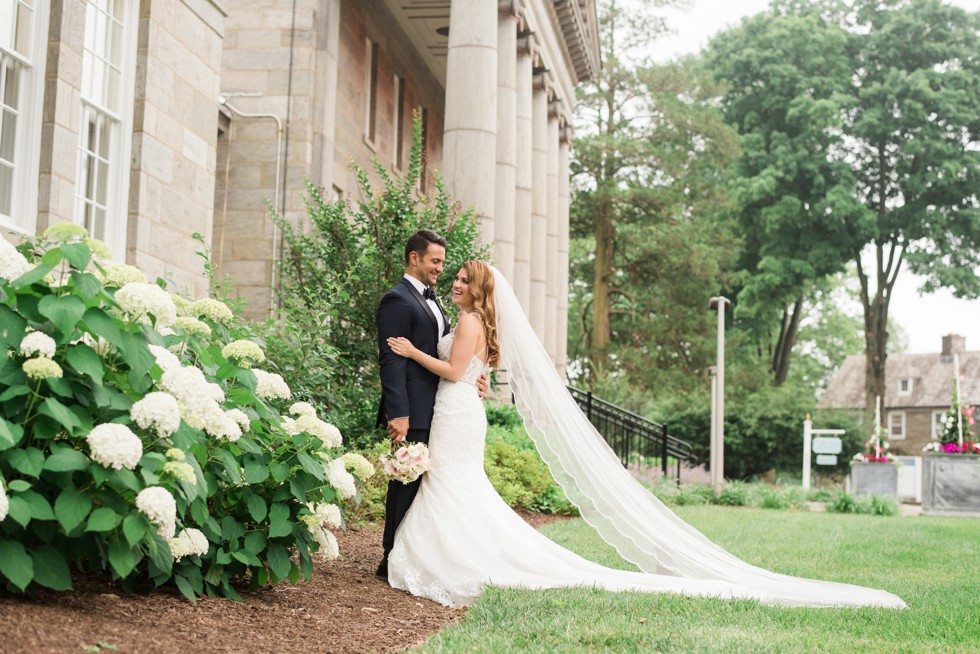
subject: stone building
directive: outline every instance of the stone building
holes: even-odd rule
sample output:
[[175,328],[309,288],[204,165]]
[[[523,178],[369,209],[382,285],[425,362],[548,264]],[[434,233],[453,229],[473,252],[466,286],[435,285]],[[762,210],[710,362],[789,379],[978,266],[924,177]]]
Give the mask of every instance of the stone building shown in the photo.
[[492,244],[495,263],[510,279],[558,367],[564,369],[567,298],[570,119],[576,87],[599,67],[595,0],[0,0],[0,229],[32,234],[59,220],[76,220],[109,244],[117,258],[138,265],[196,296],[207,291],[193,234],[200,233],[258,318],[269,314],[279,238],[267,212],[270,203],[291,220],[303,214],[306,179],[340,198],[357,192],[349,161],[367,166],[376,158],[397,174],[405,169],[413,110],[424,120],[428,166],[440,169],[450,194],[479,213],[483,240]]

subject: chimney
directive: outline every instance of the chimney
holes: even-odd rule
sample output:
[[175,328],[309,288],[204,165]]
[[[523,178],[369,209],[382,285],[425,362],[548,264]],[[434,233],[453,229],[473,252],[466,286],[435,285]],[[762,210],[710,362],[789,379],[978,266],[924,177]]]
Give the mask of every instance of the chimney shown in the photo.
[[942,337],[942,356],[951,356],[957,353],[963,353],[966,351],[965,342],[965,337],[957,334],[950,334]]

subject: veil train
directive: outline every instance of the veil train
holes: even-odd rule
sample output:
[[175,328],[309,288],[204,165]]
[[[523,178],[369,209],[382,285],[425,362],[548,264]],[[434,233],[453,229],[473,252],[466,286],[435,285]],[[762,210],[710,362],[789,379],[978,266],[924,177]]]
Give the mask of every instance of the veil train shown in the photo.
[[587,523],[624,558],[645,572],[690,579],[690,589],[697,591],[699,582],[723,582],[751,590],[770,604],[793,606],[875,606],[905,609],[906,604],[889,592],[840,583],[807,579],[776,573],[748,564],[717,545],[682,520],[630,475],[572,398],[525,315],[508,280],[493,267],[502,368],[507,371],[517,407],[526,428],[542,458],[563,490]]

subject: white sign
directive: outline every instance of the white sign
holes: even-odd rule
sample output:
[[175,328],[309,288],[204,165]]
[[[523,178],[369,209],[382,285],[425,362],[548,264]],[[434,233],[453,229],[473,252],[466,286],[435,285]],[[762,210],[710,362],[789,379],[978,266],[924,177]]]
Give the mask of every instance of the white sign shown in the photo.
[[816,465],[836,465],[838,459],[836,455],[832,454],[818,454],[816,457]]
[[[842,439],[835,437],[815,437],[812,442],[812,449],[814,453],[821,454],[839,454],[842,450]],[[819,456],[817,463],[820,464]]]

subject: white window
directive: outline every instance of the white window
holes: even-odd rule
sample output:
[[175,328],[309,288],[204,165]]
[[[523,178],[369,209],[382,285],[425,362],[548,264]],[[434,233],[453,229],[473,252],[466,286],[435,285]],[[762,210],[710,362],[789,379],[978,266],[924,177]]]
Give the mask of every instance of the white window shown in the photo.
[[378,44],[366,38],[366,66],[367,74],[365,78],[365,115],[364,138],[373,149],[375,144],[377,118],[376,113],[378,97]]
[[913,378],[910,377],[899,380],[898,395],[911,395],[913,388]]
[[939,436],[945,432],[944,420],[946,415],[946,411],[932,411],[931,439],[938,440]]
[[32,234],[36,224],[39,156],[47,25],[49,2],[34,0],[0,0],[0,226]]
[[394,105],[392,118],[393,124],[393,161],[394,167],[398,170],[404,169],[405,139],[405,131],[404,127],[405,121],[405,80],[398,75],[394,75],[393,92]]
[[89,0],[86,7],[81,96],[81,104],[76,191],[75,221],[88,229],[93,237],[103,240],[110,246],[116,259],[124,256],[128,207],[127,196],[132,127],[137,19],[136,4],[121,0]]
[[904,411],[893,411],[889,413],[889,429],[888,427],[889,440],[901,440],[906,438],[906,415]]

